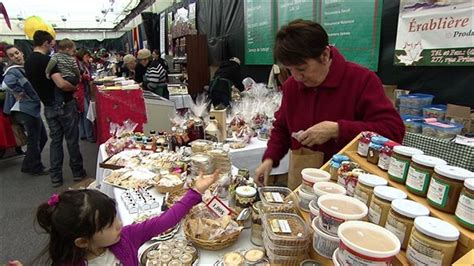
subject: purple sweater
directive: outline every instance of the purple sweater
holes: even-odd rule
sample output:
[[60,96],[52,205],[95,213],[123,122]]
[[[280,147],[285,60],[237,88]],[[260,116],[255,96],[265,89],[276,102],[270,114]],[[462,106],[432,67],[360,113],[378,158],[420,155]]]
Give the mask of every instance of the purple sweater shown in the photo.
[[139,265],[138,256],[138,251],[141,246],[152,238],[171,228],[177,224],[182,218],[186,216],[190,209],[201,201],[201,194],[192,189],[190,189],[181,200],[174,205],[168,210],[159,216],[138,224],[134,224],[123,227],[121,233],[121,237],[119,242],[109,247],[110,250],[122,264],[127,266],[132,265]]

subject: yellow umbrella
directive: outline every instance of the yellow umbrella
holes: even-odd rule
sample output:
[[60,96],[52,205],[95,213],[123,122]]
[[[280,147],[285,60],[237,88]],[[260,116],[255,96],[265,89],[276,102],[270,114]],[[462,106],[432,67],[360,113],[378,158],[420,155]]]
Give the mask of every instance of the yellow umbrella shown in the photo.
[[44,22],[40,17],[36,16],[30,16],[25,20],[24,27],[24,32],[27,36],[29,39],[33,39],[33,35],[37,30],[41,30],[49,32],[55,39],[56,35],[56,34],[52,26]]

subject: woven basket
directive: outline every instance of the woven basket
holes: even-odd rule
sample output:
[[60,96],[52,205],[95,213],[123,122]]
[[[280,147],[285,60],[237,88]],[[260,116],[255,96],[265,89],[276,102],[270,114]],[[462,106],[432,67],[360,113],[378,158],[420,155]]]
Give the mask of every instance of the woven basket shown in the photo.
[[162,186],[156,185],[154,186],[157,192],[160,193],[164,194],[170,192],[174,192],[182,189],[184,185],[184,183],[183,183],[176,185],[172,187]]
[[214,251],[223,249],[230,246],[236,242],[237,241],[240,234],[240,231],[232,233],[233,234],[222,236],[221,238],[212,240],[206,240],[200,239],[193,237],[191,233],[190,232],[189,224],[188,215],[184,222],[184,231],[186,238],[190,241],[195,245],[201,248]]
[[165,202],[167,207],[169,208],[171,207],[185,195],[188,190],[189,189],[182,188],[171,192]]

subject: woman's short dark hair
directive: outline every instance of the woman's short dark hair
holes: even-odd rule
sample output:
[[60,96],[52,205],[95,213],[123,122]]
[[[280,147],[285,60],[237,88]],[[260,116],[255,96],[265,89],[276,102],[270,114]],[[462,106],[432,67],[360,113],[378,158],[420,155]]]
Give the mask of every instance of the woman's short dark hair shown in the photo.
[[[58,202],[51,206],[50,204],[44,203],[38,207],[36,216],[38,224],[50,235],[49,244],[45,249],[42,254],[48,254],[51,265],[60,265],[64,264],[71,265],[81,265],[85,258],[86,251],[76,246],[74,241],[78,238],[90,238],[97,232],[113,224],[116,214],[115,201],[97,190],[82,189],[80,190],[71,190],[60,193]],[[45,258],[40,255],[38,261]]]
[[287,25],[281,27],[276,36],[274,51],[274,56],[276,60],[284,65],[299,65],[304,64],[306,59],[318,59],[328,45],[328,35],[322,26],[315,22],[307,20],[298,19],[291,22]]

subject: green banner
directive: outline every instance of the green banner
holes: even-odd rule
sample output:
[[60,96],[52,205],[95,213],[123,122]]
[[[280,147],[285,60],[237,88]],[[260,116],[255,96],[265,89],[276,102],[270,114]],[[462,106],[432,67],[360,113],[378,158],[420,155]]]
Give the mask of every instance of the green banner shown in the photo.
[[326,30],[329,36],[329,42],[337,48],[344,56],[346,60],[358,63],[376,72],[378,66],[380,35],[380,31],[382,7],[382,1],[374,0],[362,0],[358,1],[348,0],[323,0],[321,3],[322,25]]
[[274,1],[270,0],[245,0],[245,16],[244,20],[245,26],[245,64],[250,65],[269,65],[273,64],[273,50],[275,34],[274,5]]
[[315,21],[314,6],[314,0],[279,0],[278,3],[278,28],[284,25],[293,20],[298,19],[310,20]]

